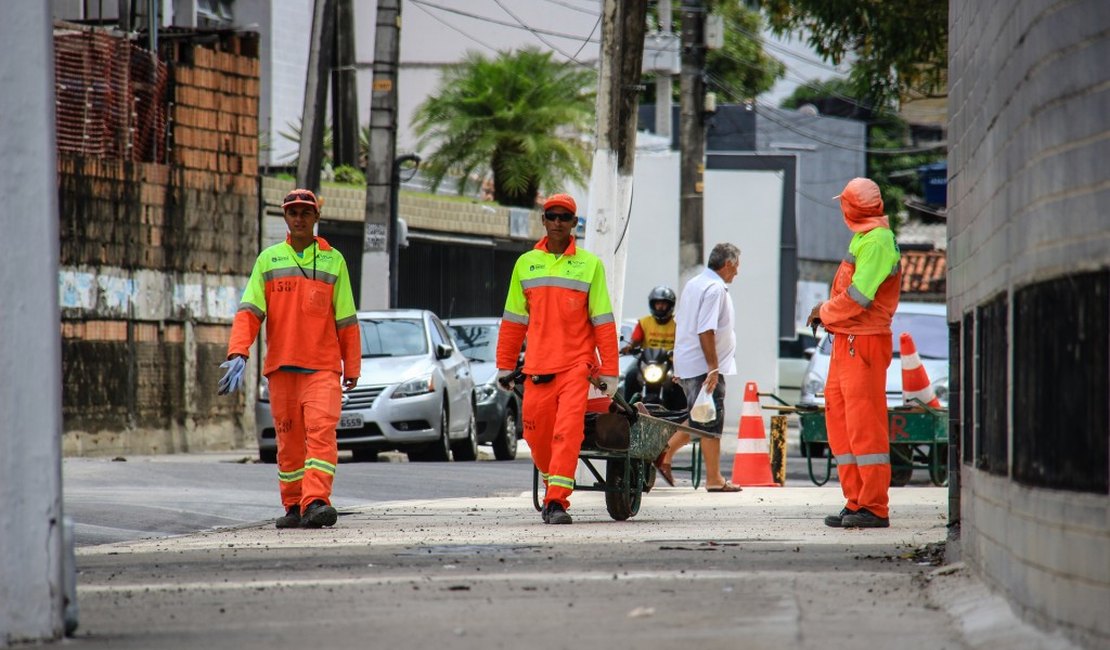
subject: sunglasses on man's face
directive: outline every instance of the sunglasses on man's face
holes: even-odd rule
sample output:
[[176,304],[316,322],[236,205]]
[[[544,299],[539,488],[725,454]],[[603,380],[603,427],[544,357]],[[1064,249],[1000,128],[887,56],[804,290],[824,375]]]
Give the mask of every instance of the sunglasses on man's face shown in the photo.
[[305,192],[292,192],[287,195],[282,203],[287,203],[295,201],[306,201],[315,204],[316,200],[313,195]]
[[576,215],[564,213],[544,212],[544,218],[549,221],[555,221],[557,220],[565,223],[578,220],[577,219]]

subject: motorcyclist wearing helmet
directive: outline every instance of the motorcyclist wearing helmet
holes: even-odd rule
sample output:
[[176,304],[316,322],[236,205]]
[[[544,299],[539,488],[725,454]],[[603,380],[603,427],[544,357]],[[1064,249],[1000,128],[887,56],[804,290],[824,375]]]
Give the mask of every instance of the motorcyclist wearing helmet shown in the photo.
[[[673,318],[676,301],[676,296],[673,290],[666,286],[661,285],[656,287],[649,293],[648,302],[650,313],[639,320],[631,335],[631,341],[620,350],[621,355],[637,352],[642,348],[654,348],[672,351],[674,347],[676,326]],[[625,374],[625,395],[628,400],[642,389],[639,377],[639,369],[636,364]]]

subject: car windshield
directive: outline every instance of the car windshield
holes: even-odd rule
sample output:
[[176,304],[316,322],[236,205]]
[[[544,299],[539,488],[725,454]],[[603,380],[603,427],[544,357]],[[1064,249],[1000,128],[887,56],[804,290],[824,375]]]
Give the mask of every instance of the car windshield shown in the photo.
[[[895,313],[892,321],[893,353],[894,358],[899,358],[900,336],[901,332],[909,332],[917,349],[919,356],[924,359],[948,359],[948,331],[945,317],[938,315],[903,313]],[[832,345],[831,336],[826,336],[821,340],[820,353],[827,355],[831,354]]]
[[427,353],[427,338],[423,321],[418,319],[364,319],[359,321],[361,331],[362,357],[392,357],[421,355]]
[[495,357],[499,326],[494,324],[479,325],[475,324],[454,324],[450,326],[457,341],[459,350],[471,361],[482,362],[495,362]]

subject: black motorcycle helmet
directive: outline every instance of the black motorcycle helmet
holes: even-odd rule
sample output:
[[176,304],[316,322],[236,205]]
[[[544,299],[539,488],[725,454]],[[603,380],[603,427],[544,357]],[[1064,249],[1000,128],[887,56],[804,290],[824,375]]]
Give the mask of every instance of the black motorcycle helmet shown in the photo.
[[[656,321],[660,323],[666,323],[673,317],[676,298],[674,291],[668,287],[660,285],[654,288],[649,295],[649,308]],[[666,306],[662,310],[657,308],[656,302],[665,302]]]

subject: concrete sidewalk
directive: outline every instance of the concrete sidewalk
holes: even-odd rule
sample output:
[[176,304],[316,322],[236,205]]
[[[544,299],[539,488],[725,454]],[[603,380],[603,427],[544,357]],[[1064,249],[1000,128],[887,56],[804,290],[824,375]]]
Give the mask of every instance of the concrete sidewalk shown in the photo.
[[829,529],[821,518],[841,508],[839,490],[824,488],[748,488],[735,495],[661,487],[645,495],[639,515],[623,523],[609,519],[601,493],[577,492],[573,499],[574,526],[544,526],[527,493],[503,498],[403,501],[344,510],[335,529],[277,531],[270,522],[179,537],[82,548],[78,552],[81,645],[120,648],[274,648],[313,645],[323,648],[576,648],[598,644],[608,648],[649,648],[692,643],[699,648],[808,648],[858,650],[861,645],[906,648],[1020,648],[1067,647],[1024,626],[960,566],[936,567],[946,535],[945,488],[892,489],[892,527],[874,530]]

